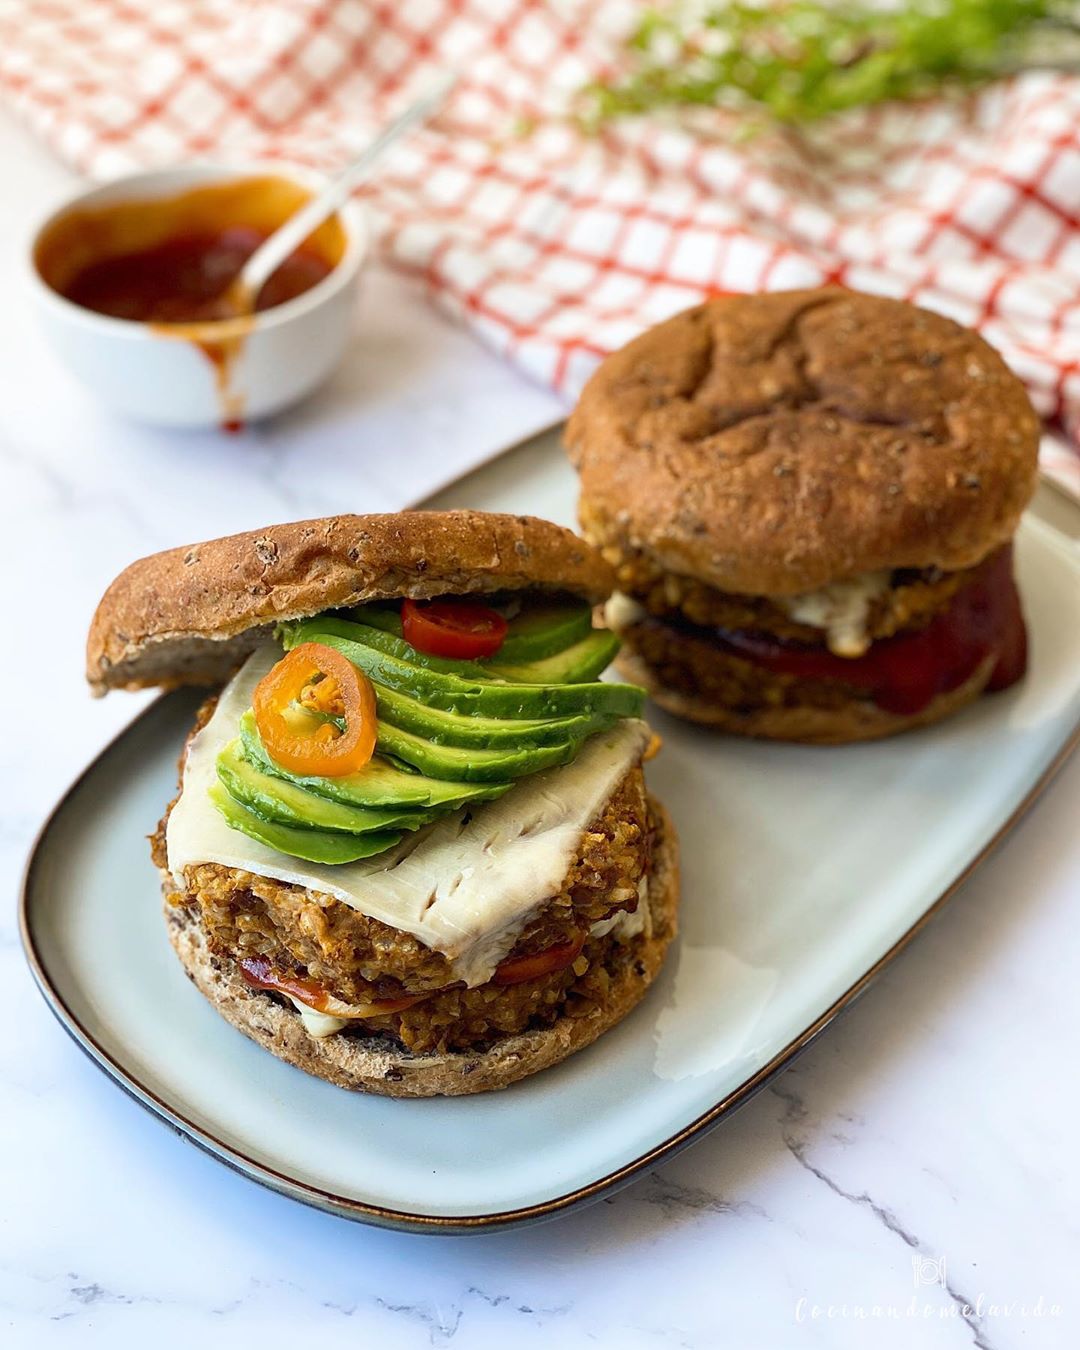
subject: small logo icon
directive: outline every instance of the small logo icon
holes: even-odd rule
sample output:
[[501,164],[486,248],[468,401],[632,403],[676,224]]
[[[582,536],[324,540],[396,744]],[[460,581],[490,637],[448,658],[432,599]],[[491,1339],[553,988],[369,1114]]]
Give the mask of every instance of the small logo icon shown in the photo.
[[944,1256],[936,1257],[931,1257],[916,1253],[912,1255],[913,1281],[915,1287],[935,1285],[946,1288],[946,1260]]

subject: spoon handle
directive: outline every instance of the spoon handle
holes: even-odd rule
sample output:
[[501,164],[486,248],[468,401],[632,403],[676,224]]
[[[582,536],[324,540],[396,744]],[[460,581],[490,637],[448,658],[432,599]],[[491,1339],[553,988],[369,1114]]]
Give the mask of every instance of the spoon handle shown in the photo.
[[345,202],[354,189],[367,179],[382,153],[417,125],[428,119],[443,103],[456,82],[456,73],[448,73],[439,77],[430,88],[387,125],[363,151],[328,182],[326,186],[285,222],[250,256],[235,283],[252,301],[272,274],[321,223]]

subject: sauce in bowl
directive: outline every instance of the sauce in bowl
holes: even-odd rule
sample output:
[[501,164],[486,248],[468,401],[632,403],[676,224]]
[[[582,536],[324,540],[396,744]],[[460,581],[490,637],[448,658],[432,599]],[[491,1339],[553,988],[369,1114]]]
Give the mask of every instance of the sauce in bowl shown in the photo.
[[[120,254],[91,263],[72,277],[61,293],[73,303],[110,317],[157,324],[205,322],[236,317],[227,297],[228,289],[254,251],[269,237],[269,232],[245,225],[232,225],[217,233],[202,233],[177,237],[137,252]],[[256,298],[255,311],[263,311],[294,299],[322,281],[332,270],[332,263],[313,250],[302,248],[291,255],[266,282]]]
[[[226,293],[253,251],[312,196],[310,192],[292,179],[270,175],[211,183],[175,195],[124,200],[68,212],[57,218],[38,240],[33,257],[37,271],[48,286],[76,306],[110,318],[146,325],[162,337],[192,342],[214,364],[223,424],[234,430],[244,415],[241,402],[232,390],[231,373],[257,317],[232,309]],[[257,297],[255,311],[259,315],[300,297],[327,278],[346,254],[346,232],[337,216],[330,217],[269,278]]]

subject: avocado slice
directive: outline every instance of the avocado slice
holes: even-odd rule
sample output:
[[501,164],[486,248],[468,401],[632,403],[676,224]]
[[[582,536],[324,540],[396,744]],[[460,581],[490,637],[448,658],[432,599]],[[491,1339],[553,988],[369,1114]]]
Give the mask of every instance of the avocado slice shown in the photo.
[[402,638],[403,628],[400,610],[400,602],[374,603],[353,607],[341,612],[350,621],[362,624],[392,634],[398,638]]
[[230,826],[278,852],[316,863],[343,864],[378,854],[398,843],[402,837],[401,833],[392,831],[375,831],[360,835],[351,835],[285,825],[265,820],[232,797],[222,783],[217,782],[209,790],[210,799]]
[[435,744],[424,736],[400,729],[380,720],[378,724],[378,743],[380,751],[414,766],[430,777],[440,777],[473,782],[516,779],[550,767],[567,763],[574,758],[581,743],[580,739],[551,745],[488,749]]
[[[501,665],[512,665],[534,661],[550,656],[578,642],[589,634],[592,628],[592,611],[587,603],[567,598],[539,598],[525,599],[522,610],[509,620],[506,635],[497,653],[491,658]],[[403,628],[399,606],[373,604],[355,607],[347,613],[351,620],[402,638]],[[414,658],[418,662],[427,655],[413,648]]]
[[332,801],[298,785],[265,772],[243,756],[241,740],[237,738],[222,750],[217,759],[218,777],[233,798],[266,821],[303,828],[326,830],[339,833],[358,834],[395,828],[413,831],[442,813],[438,808],[414,810],[405,807],[373,809]]
[[[592,615],[590,606],[582,601],[539,599],[525,605],[520,613],[510,620],[505,638],[499,649],[489,660],[500,667],[513,666],[543,659],[574,645],[589,635],[592,629]],[[485,669],[490,662],[484,661]]]
[[[408,645],[380,631],[334,618],[318,618],[287,627],[283,636],[288,648],[305,641],[318,641],[339,650],[375,683],[418,699],[427,705],[464,714],[504,718],[545,718],[600,713],[611,716],[639,716],[645,693],[634,686],[585,681],[588,676],[580,675],[581,683],[565,684],[514,683],[495,676],[495,672],[487,669],[480,678],[472,672],[483,669],[470,663],[442,662],[462,674],[420,666],[388,649],[391,643],[406,652],[413,652]],[[569,669],[584,670],[593,666],[602,654],[610,655],[618,642],[612,635],[599,630],[560,656],[570,657],[564,664]],[[521,668],[535,674],[541,664]],[[559,663],[560,655],[547,660]],[[588,651],[578,651],[587,643]]]
[[434,744],[515,750],[576,740],[610,726],[615,719],[603,713],[591,712],[576,716],[548,719],[504,719],[462,714],[432,707],[396,691],[375,685],[379,721],[423,737]]
[[428,807],[451,809],[467,801],[479,801],[498,798],[512,786],[509,781],[476,783],[461,781],[437,780],[391,763],[381,756],[376,756],[358,773],[333,778],[292,775],[272,761],[262,745],[252,713],[249,709],[239,720],[244,756],[263,772],[299,786],[330,800],[356,807],[422,809]]
[[571,646],[543,658],[517,663],[503,663],[501,651],[484,666],[489,674],[506,680],[534,685],[566,685],[573,688],[576,684],[595,680],[608,666],[618,651],[621,642],[615,634],[603,629],[593,630]]

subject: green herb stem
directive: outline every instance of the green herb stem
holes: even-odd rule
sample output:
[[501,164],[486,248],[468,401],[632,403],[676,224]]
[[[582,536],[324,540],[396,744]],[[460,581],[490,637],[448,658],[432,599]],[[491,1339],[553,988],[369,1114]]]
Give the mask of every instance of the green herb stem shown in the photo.
[[1051,0],[927,0],[886,10],[859,3],[828,4],[815,0],[780,0],[762,6],[734,0],[693,9],[683,6],[647,11],[626,41],[621,72],[581,89],[575,111],[584,126],[596,128],[615,118],[667,108],[702,106],[754,110],[784,124],[807,123],[853,108],[930,96],[948,86],[973,87],[1034,64],[1063,65],[1056,35],[1080,33],[1075,5]]

